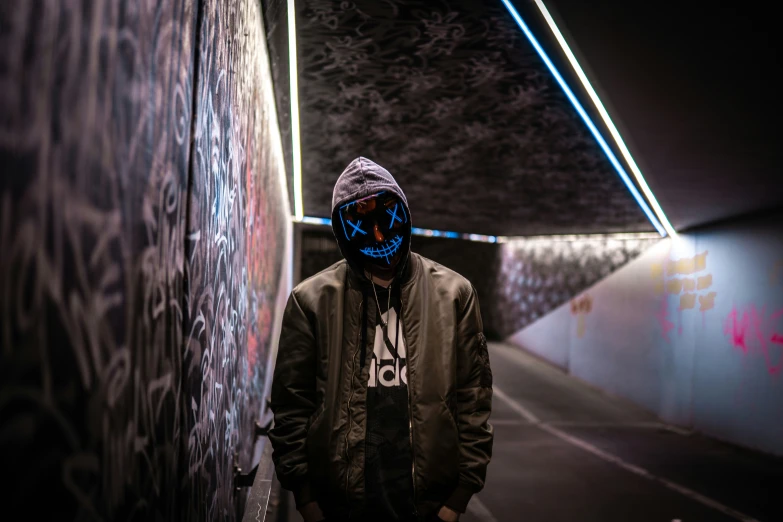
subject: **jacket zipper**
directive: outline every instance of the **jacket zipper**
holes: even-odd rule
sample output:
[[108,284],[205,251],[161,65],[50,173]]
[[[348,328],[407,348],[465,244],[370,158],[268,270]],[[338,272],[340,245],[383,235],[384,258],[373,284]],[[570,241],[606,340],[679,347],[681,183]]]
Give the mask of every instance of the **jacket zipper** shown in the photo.
[[[408,386],[407,384],[408,398],[409,428],[409,439],[411,450],[412,463],[411,472],[413,491],[413,495],[414,515],[418,517],[416,481],[415,480],[416,472],[414,443],[412,421],[411,382],[412,384],[410,361],[410,346],[407,340],[405,332],[406,331],[404,321],[402,336],[405,343],[406,353],[406,361],[408,377]],[[400,292],[400,316],[405,308],[402,296],[402,292]]]
[[[351,403],[354,391],[354,387],[353,382],[355,374],[355,360],[361,348],[361,327],[359,330],[359,337],[357,341],[357,347],[352,359],[352,369],[350,379],[350,393],[347,408],[349,425],[345,437],[345,447],[344,452],[346,463],[346,470],[345,489],[346,499],[348,499],[350,464],[348,457],[348,439],[352,426]],[[359,303],[359,311],[360,317],[362,312],[363,300]]]

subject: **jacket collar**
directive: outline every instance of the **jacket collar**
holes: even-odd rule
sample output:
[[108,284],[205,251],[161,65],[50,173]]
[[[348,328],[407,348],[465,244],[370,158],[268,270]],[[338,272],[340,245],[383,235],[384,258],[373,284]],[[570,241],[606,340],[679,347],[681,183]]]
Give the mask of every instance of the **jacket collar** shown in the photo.
[[[414,281],[418,273],[421,261],[418,255],[410,251],[402,270],[395,280],[394,284],[406,287]],[[346,261],[347,276],[349,287],[361,290],[363,286],[369,287],[370,281],[362,274],[360,274]]]

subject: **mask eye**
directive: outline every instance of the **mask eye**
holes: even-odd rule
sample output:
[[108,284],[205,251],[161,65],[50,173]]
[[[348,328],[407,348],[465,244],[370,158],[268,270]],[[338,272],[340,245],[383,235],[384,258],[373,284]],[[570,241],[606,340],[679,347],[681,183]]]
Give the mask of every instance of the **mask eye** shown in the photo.
[[393,228],[396,222],[403,223],[402,215],[404,215],[404,211],[399,203],[395,203],[393,208],[387,208],[386,211],[391,217],[390,226],[389,224],[389,229]]
[[361,235],[367,235],[366,231],[362,230],[361,226],[362,224],[362,220],[359,220],[355,225],[352,221],[348,220],[347,222],[351,230],[346,231],[349,240],[350,240],[359,233]]

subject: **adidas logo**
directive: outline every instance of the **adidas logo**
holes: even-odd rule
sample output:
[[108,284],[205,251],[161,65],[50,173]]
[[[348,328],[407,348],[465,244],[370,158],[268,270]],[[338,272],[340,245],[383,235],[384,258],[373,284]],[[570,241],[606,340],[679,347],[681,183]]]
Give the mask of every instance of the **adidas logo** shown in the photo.
[[374,388],[378,386],[385,387],[398,387],[403,384],[407,386],[407,368],[405,359],[400,358],[396,359],[387,359],[379,361],[377,358],[372,358],[370,366],[370,374],[368,386]]

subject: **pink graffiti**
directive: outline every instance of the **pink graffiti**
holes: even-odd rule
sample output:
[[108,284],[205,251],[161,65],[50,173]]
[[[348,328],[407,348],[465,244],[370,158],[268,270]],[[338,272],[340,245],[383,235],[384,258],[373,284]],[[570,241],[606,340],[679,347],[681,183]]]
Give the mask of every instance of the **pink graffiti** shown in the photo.
[[[740,314],[735,307],[724,321],[724,333],[729,339],[733,347],[746,355],[754,353],[763,354],[769,375],[776,375],[783,371],[783,335],[776,330],[776,324],[783,315],[783,308],[771,314],[767,320],[766,310],[764,306],[759,313],[755,306],[751,305]],[[776,344],[778,348],[777,362],[774,361],[773,352]]]

